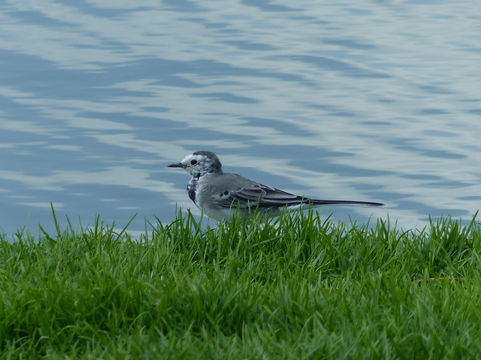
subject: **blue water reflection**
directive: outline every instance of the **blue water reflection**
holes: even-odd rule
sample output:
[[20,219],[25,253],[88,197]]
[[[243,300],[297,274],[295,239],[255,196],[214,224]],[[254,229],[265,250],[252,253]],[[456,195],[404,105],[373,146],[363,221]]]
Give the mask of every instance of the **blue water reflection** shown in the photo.
[[478,19],[458,3],[356,1],[339,3],[287,2],[230,1],[222,5],[213,2],[169,1],[90,0],[64,3],[47,0],[41,3],[7,0],[0,5],[0,68],[0,150],[3,156],[0,171],[1,230],[10,233],[23,226],[35,232],[38,224],[51,224],[50,203],[63,215],[89,223],[98,212],[106,221],[116,221],[121,227],[137,212],[132,231],[144,228],[144,218],[168,221],[174,216],[176,206],[193,207],[184,190],[188,175],[164,167],[194,150],[207,149],[217,152],[228,171],[239,172],[258,181],[315,197],[383,201],[387,206],[381,209],[353,208],[325,208],[322,214],[334,213],[334,219],[365,221],[371,216],[389,216],[404,227],[423,226],[430,216],[452,215],[468,220],[480,208],[481,184],[480,60]]

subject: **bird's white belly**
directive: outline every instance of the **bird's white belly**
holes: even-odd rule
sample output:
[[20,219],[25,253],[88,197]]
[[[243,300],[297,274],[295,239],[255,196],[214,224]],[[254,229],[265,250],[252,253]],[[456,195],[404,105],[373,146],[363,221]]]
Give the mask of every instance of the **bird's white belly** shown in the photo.
[[205,192],[199,191],[196,196],[196,204],[201,211],[203,215],[207,215],[207,216],[219,221],[232,216],[232,209],[226,208],[222,208],[213,204],[205,198]]
[[219,221],[222,220],[230,218],[234,215],[235,211],[234,209],[222,208],[223,209],[218,208],[214,209],[215,208],[203,207],[205,208],[201,208],[202,212],[209,217]]

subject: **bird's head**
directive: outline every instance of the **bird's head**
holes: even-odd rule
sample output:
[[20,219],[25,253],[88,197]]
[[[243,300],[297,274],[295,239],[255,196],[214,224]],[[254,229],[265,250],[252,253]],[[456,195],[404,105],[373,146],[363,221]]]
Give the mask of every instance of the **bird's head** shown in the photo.
[[218,158],[215,153],[208,151],[197,151],[189,155],[188,155],[180,162],[168,165],[168,167],[175,167],[182,168],[195,177],[203,176],[208,173],[222,173],[222,166]]

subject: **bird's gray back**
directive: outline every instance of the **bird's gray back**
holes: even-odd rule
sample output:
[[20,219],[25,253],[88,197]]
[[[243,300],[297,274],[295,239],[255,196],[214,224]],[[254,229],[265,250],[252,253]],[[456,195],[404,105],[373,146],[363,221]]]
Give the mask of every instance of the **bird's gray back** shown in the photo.
[[255,187],[259,185],[255,182],[237,174],[231,173],[225,173],[221,174],[209,174],[200,178],[198,181],[198,190],[205,194],[214,194],[221,193],[225,191],[237,191],[246,187]]

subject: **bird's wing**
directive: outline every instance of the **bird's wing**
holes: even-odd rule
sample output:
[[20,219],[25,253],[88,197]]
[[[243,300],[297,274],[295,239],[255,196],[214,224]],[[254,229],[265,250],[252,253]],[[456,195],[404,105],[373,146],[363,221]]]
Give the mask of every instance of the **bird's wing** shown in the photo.
[[286,206],[298,205],[304,203],[309,203],[309,199],[289,193],[279,189],[256,183],[253,183],[235,190],[227,191],[214,196],[214,200],[218,206],[229,208],[235,207],[246,208],[274,208]]
[[225,208],[229,208],[238,207],[242,209],[249,208],[256,208],[265,209],[270,208],[291,207],[309,205],[350,205],[373,206],[382,206],[382,203],[361,201],[341,200],[319,200],[300,196],[272,187],[255,182],[235,174],[224,174],[222,178],[217,178],[216,189],[224,191],[215,192],[211,197],[211,201],[218,206]]

